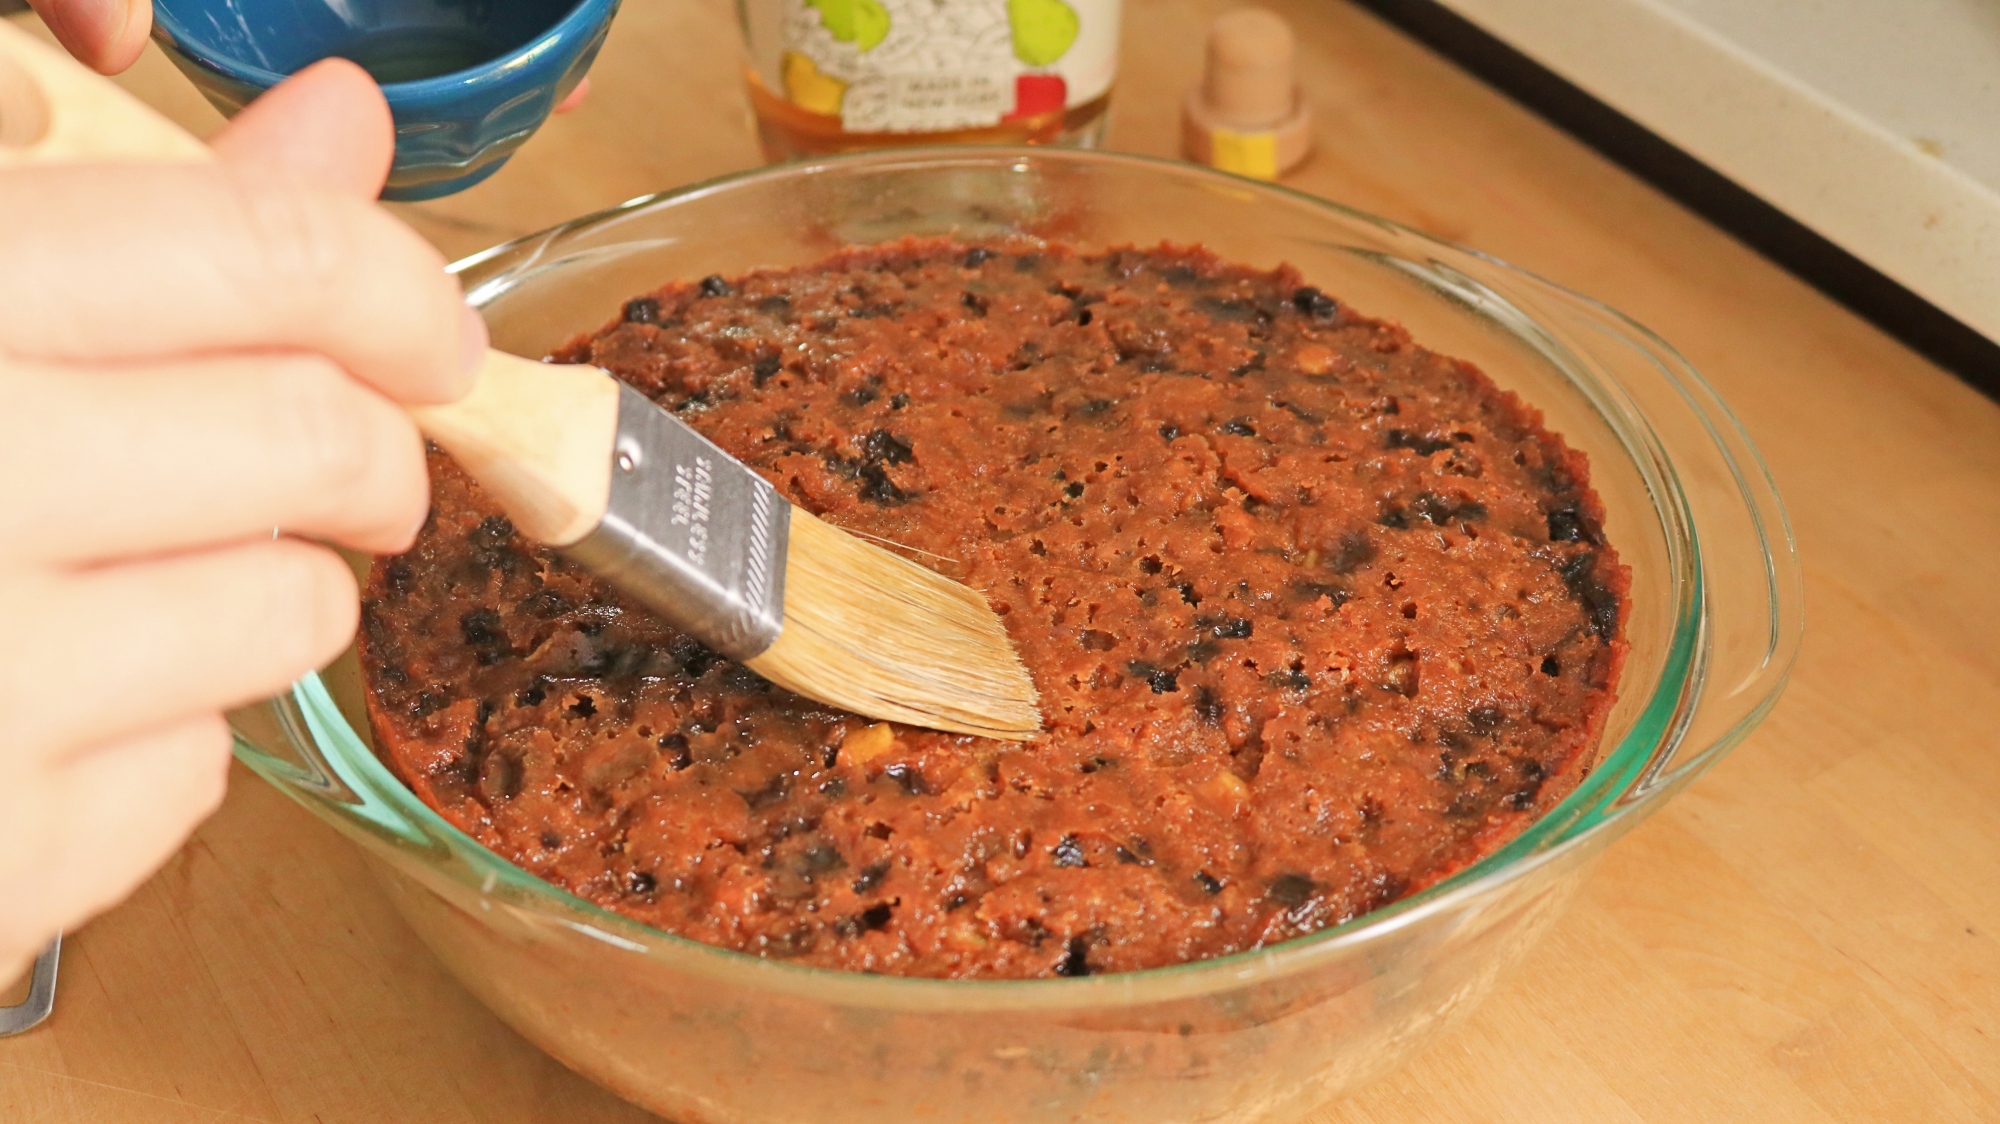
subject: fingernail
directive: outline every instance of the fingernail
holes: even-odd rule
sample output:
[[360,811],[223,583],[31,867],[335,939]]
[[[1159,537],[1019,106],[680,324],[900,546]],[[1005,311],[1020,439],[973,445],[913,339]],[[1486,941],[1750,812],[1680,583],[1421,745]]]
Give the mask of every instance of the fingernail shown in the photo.
[[461,371],[464,376],[463,390],[470,390],[476,376],[484,362],[490,341],[488,329],[483,317],[469,305],[463,308],[463,322],[461,334]]
[[582,104],[588,95],[590,88],[590,78],[586,76],[580,80],[576,87],[554,108],[553,112],[559,114],[570,112]]
[[118,44],[131,17],[129,0],[81,0],[52,9],[51,27],[60,41],[94,67],[103,67],[107,60],[107,52]]

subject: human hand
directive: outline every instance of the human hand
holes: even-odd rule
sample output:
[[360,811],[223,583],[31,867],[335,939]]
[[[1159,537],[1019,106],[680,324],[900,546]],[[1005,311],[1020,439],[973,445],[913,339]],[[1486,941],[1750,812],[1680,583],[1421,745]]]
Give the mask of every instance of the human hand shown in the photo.
[[354,65],[333,60],[310,68],[251,106],[217,140],[214,166],[86,166],[0,173],[0,850],[0,982],[13,976],[48,938],[120,900],[168,856],[221,799],[230,745],[222,711],[272,693],[342,650],[357,623],[357,593],[348,567],[316,539],[381,553],[407,548],[428,509],[421,440],[398,403],[445,402],[462,393],[487,339],[433,249],[369,202],[382,185],[392,144],[388,112],[372,82]]
[[143,49],[150,33],[152,17],[151,0],[27,0],[66,50],[80,61],[105,74],[119,73],[132,65]]

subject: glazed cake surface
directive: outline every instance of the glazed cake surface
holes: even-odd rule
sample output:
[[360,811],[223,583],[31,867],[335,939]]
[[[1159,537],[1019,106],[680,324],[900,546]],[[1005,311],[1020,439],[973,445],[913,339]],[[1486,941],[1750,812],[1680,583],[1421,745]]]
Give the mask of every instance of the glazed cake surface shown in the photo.
[[486,846],[548,881],[640,921],[714,945],[845,970],[957,978],[1071,976],[1154,967],[1255,948],[1340,923],[1431,884],[1491,851],[1571,790],[1590,765],[1621,669],[1627,573],[1606,541],[1584,458],[1481,373],[1308,286],[1293,271],[1240,268],[1190,246],[1080,253],[1057,246],[908,240],[845,251],[815,266],[667,285],[553,358],[608,368],[769,478],[792,502],[981,591],[1001,614],[1044,699],[1044,734],[1015,745],[872,722],[786,693],[674,631],[560,558],[527,542],[450,460],[433,450],[434,513],[411,552],[376,564],[365,595],[362,655],[378,752],[423,799]]

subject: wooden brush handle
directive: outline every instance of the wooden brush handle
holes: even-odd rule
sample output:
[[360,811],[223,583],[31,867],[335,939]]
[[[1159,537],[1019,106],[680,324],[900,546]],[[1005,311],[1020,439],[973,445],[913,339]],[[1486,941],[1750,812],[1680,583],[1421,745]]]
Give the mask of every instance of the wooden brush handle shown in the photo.
[[[554,546],[569,546],[595,527],[607,509],[618,406],[618,384],[595,367],[549,365],[490,350],[473,390],[455,404],[409,409],[422,431],[444,448],[500,502],[524,534]],[[97,162],[200,162],[214,158],[207,146],[118,87],[0,18],[0,167]]]
[[619,402],[618,383],[595,366],[546,364],[490,350],[474,387],[465,397],[450,405],[413,407],[409,411],[425,434],[440,445],[501,504],[523,534],[553,546],[569,546],[598,526],[608,507]]

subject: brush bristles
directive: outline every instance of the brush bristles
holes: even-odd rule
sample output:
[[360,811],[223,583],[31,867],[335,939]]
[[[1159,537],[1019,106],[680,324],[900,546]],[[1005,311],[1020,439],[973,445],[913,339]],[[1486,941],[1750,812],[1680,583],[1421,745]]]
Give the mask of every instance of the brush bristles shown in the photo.
[[1009,740],[1024,740],[1041,730],[1037,692],[994,611],[972,590],[826,524],[797,507],[792,510],[785,572],[783,629],[772,646],[746,664],[779,686],[870,716],[926,727]]

